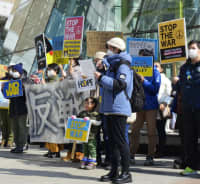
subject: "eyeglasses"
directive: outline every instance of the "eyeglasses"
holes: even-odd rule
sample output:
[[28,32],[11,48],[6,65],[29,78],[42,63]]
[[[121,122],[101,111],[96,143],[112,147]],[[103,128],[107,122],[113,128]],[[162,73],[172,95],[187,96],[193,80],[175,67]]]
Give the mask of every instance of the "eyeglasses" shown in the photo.
[[93,102],[85,102],[85,104],[93,104]]

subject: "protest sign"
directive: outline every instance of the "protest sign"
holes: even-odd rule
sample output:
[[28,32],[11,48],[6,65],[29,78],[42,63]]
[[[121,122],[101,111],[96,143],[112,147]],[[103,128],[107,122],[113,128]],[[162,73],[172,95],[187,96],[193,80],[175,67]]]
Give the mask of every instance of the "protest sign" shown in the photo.
[[49,40],[45,37],[44,33],[39,35],[35,38],[35,41],[36,55],[38,66],[38,70],[42,70],[42,69],[46,68],[47,62],[48,59],[49,61],[48,65],[50,63],[51,63],[50,59],[51,53],[47,57],[47,53],[51,52],[53,49]]
[[80,92],[94,90],[96,89],[95,80],[94,76],[92,77],[88,77],[84,79],[81,78],[81,79],[76,80],[76,86],[78,94]]
[[[0,89],[0,109],[8,109],[9,107],[9,100],[5,98],[2,92],[1,91]],[[0,79],[0,87],[2,84],[3,83],[6,81],[1,81]]]
[[81,66],[81,71],[82,75],[87,76],[94,76],[94,73],[96,70],[92,59],[88,59],[86,60],[79,60],[80,68]]
[[35,41],[36,55],[38,66],[38,70],[40,70],[46,68],[46,51],[44,37],[44,33],[39,35],[35,38]]
[[57,36],[59,37],[54,37],[52,38],[53,48],[53,63],[62,64],[68,64],[69,62],[69,58],[64,58],[63,51],[63,46],[64,36]]
[[106,46],[106,42],[110,39],[114,37],[118,37],[123,38],[123,34],[122,32],[106,31],[87,31],[87,49],[87,56],[91,57],[95,57],[94,56],[97,51],[100,51],[107,52]]
[[90,120],[85,121],[84,119],[78,118],[74,119],[70,118],[68,118],[67,125],[66,124],[66,129],[65,138],[69,140],[71,140],[83,142],[88,142],[89,132],[90,132],[91,124]]
[[83,16],[80,16],[76,17],[72,17],[66,18],[65,23],[64,41],[63,51],[64,53],[64,57],[69,58],[75,58],[79,57],[82,49],[82,42],[84,23],[84,18]]
[[20,80],[10,80],[12,81],[4,82],[3,87],[3,94],[5,98],[12,98],[20,96],[23,96],[22,81]]
[[3,65],[0,64],[0,78],[1,78],[5,77],[7,70],[7,66]]
[[154,57],[155,61],[159,60],[158,59],[158,40],[154,39],[137,38],[129,38],[131,37],[127,38],[127,52],[132,56],[136,56],[136,57],[140,55],[139,53],[143,51],[142,50],[146,49],[147,50],[150,52],[152,52],[152,54]]
[[65,138],[65,124],[67,119],[72,115],[78,115],[79,112],[83,110],[84,99],[89,96],[89,92],[79,93],[76,92],[76,85],[74,80],[68,80],[64,80],[60,82],[48,83],[44,85],[40,84],[34,85],[25,85],[26,96],[28,112],[28,115],[30,123],[30,136],[31,142],[41,142],[60,143],[64,143],[68,141]]
[[163,64],[167,63],[176,62],[185,61],[187,57],[187,50],[186,31],[185,20],[183,17],[182,19],[178,19],[160,23],[158,25],[159,41],[160,53],[161,63]]
[[153,73],[153,57],[149,57],[147,56],[145,57],[132,57],[132,61],[131,66],[136,72],[137,73],[145,77],[152,77]]

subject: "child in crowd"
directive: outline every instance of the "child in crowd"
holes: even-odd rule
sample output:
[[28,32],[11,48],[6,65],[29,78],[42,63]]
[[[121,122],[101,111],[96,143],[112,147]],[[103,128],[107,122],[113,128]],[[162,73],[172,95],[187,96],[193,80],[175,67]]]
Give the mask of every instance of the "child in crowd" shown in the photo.
[[[46,77],[45,82],[49,83],[50,82],[60,81],[59,80],[59,79],[58,75],[60,71],[60,67],[56,64],[55,63],[48,65],[48,67],[46,71],[47,79]],[[45,155],[44,153],[44,157],[53,158],[58,157],[56,158],[60,157],[60,152],[63,148],[63,145],[54,143],[46,143],[45,146],[48,150],[48,151]]]
[[88,140],[88,142],[83,144],[83,147],[84,157],[81,161],[81,163],[80,168],[83,169],[85,169],[84,168],[89,170],[91,169],[95,169],[96,167],[96,137],[95,139],[98,129],[98,127],[101,123],[99,113],[95,111],[96,107],[98,103],[96,99],[92,97],[88,97],[90,98],[86,98],[85,101],[84,106],[85,110],[79,113],[78,117],[80,118],[84,118],[84,120],[90,120],[92,124]]

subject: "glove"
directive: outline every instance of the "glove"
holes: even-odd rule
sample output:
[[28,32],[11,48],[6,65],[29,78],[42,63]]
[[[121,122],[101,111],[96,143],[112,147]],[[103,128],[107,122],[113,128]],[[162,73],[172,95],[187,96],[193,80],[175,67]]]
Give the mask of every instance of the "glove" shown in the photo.
[[76,116],[74,115],[71,116],[72,119],[76,119]]
[[84,117],[84,121],[87,121],[91,119],[88,117]]

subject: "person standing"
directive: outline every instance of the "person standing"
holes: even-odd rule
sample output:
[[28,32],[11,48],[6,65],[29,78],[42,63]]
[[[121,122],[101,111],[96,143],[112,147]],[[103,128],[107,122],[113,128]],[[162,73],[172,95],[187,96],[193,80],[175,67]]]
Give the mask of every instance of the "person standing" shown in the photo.
[[[24,86],[23,87],[23,96],[15,97],[10,99],[9,112],[10,117],[12,126],[13,128],[15,148],[11,149],[11,153],[23,153],[24,149],[24,145],[25,146],[27,142],[28,132],[27,121],[28,121],[27,117],[27,113],[26,100]],[[23,68],[21,63],[17,64],[12,66],[12,79],[10,80],[22,80],[22,84],[23,86],[26,81],[26,79],[22,78],[23,76]]]
[[200,90],[200,41],[193,40],[188,43],[188,55],[189,57],[184,65],[180,69],[179,79],[178,84],[178,91],[181,95],[181,107],[183,119],[183,133],[183,144],[184,150],[185,166],[186,164],[185,170],[179,174],[186,176],[190,175],[195,174],[198,166],[198,161],[199,157],[198,152],[198,139],[200,127],[200,96],[199,98]]
[[[99,83],[102,89],[102,100],[101,107],[106,118],[106,122],[108,129],[108,136],[109,142],[111,149],[111,169],[109,173],[101,177],[99,181],[111,181],[114,183],[127,183],[132,181],[131,173],[130,175],[129,171],[129,167],[130,153],[129,146],[126,140],[125,134],[126,122],[128,116],[130,116],[132,111],[129,99],[131,96],[133,88],[133,72],[130,67],[126,64],[120,64],[121,61],[127,61],[130,65],[132,60],[130,55],[125,51],[126,47],[124,40],[118,37],[114,37],[107,41],[107,57],[103,59],[102,63],[105,69],[105,74],[99,72],[95,72],[95,76]],[[121,156],[121,164],[122,170],[119,176],[118,168],[120,156]]]
[[167,119],[162,115],[165,113],[163,113],[169,106],[171,102],[171,97],[170,97],[172,89],[171,81],[169,80],[163,72],[163,68],[161,66],[159,62],[155,62],[154,64],[160,73],[161,75],[161,83],[160,88],[158,94],[158,99],[159,107],[157,116],[156,125],[158,136],[158,147],[155,156],[155,158],[159,158],[163,156],[164,156],[165,150],[166,140],[166,136],[165,127]]
[[[151,77],[146,77],[140,76],[142,81],[145,94],[145,103],[142,111],[136,113],[136,122],[133,124],[131,138],[131,151],[132,155],[131,156],[133,161],[135,158],[135,154],[136,154],[139,147],[140,130],[143,126],[145,121],[146,123],[147,121],[148,141],[148,153],[146,157],[146,161],[144,163],[145,166],[150,166],[154,165],[154,156],[156,148],[156,120],[158,105],[158,94],[160,86],[161,81],[161,77],[159,72],[156,68],[154,65],[153,70],[153,76]],[[145,49],[140,52],[141,56],[152,56],[153,58],[152,52],[147,50],[148,49]]]

